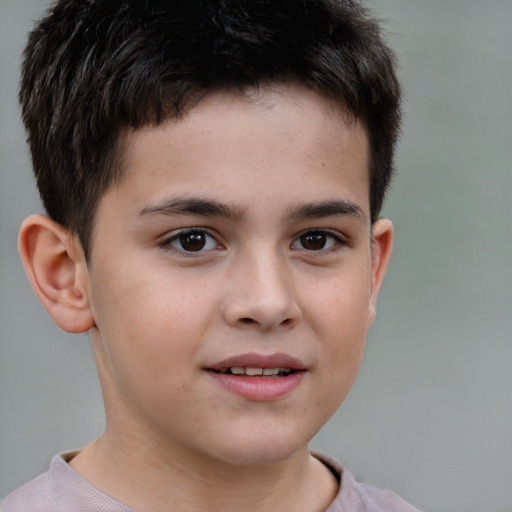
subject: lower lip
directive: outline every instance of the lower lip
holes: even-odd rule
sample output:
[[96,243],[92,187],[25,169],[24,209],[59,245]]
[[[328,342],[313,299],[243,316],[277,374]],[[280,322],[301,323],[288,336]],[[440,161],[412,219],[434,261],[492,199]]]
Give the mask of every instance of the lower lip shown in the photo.
[[297,371],[286,376],[280,377],[271,377],[259,376],[255,377],[245,376],[237,376],[230,374],[224,374],[213,372],[208,372],[216,382],[229,391],[248,400],[255,401],[268,401],[277,400],[284,397],[289,394],[298,387],[305,375],[305,371]]

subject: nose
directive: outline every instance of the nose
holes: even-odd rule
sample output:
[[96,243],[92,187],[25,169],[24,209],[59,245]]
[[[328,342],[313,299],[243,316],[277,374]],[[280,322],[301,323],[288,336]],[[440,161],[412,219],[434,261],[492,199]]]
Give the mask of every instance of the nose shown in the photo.
[[259,256],[253,255],[232,269],[232,274],[228,278],[229,285],[223,309],[224,318],[228,324],[235,327],[245,329],[254,329],[262,331],[270,331],[278,329],[290,329],[300,322],[302,314],[294,289],[294,282],[291,275],[291,270],[275,255]]

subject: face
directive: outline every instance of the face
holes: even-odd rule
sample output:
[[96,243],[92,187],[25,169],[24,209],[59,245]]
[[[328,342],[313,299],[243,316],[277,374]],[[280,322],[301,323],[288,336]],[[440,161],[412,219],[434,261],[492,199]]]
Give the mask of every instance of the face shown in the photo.
[[368,141],[360,122],[347,123],[342,112],[304,88],[285,86],[243,96],[225,93],[210,94],[183,119],[125,135],[125,178],[101,198],[95,218],[91,258],[86,279],[90,309],[96,322],[91,334],[107,408],[107,431],[126,438],[140,436],[137,443],[154,442],[201,457],[235,464],[260,464],[284,460],[305,446],[341,403],[352,384],[361,361],[367,329],[373,318],[373,306],[384,264],[379,256],[390,225],[377,225],[373,245],[369,218]]

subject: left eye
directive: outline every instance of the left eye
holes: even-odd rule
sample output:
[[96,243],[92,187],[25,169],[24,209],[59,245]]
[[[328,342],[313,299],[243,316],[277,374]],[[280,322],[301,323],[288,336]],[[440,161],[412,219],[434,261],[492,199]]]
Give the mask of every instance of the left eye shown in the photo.
[[203,230],[189,230],[180,232],[165,242],[165,245],[173,248],[179,251],[188,252],[202,252],[215,249],[219,246],[218,242],[207,232]]
[[298,249],[310,251],[319,251],[332,248],[342,242],[340,238],[329,232],[320,230],[315,230],[306,232],[301,235],[292,243],[291,248],[294,249]]

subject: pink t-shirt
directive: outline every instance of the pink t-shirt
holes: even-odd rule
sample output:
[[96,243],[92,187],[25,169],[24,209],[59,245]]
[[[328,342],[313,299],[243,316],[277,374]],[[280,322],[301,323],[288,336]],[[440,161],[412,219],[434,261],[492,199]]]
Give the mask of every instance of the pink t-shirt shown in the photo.
[[[11,493],[1,505],[0,512],[134,512],[133,510],[112,497],[107,495],[98,489],[71,468],[66,461],[72,457],[66,454],[55,456],[52,460],[48,471]],[[325,512],[418,512],[418,510],[391,491],[377,488],[356,482],[352,474],[341,466],[335,459],[317,453],[313,454],[329,468],[340,482],[339,491],[334,500]]]

